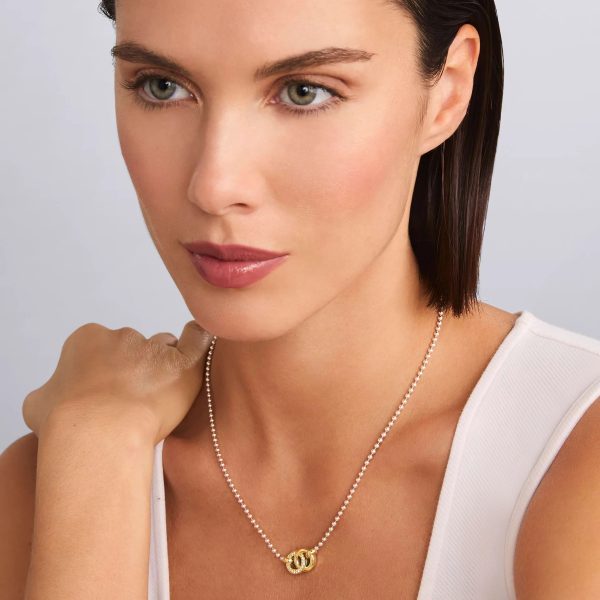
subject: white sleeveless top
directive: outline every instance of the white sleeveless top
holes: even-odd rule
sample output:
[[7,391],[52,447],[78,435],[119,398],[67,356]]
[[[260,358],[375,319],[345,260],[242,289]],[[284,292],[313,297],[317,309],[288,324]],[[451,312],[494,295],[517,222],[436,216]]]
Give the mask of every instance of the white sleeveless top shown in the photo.
[[[502,342],[479,379],[463,409],[456,428],[442,485],[417,600],[516,600],[512,569],[517,533],[528,503],[545,473],[573,427],[600,394],[600,341],[545,322],[528,311],[521,310],[512,329]],[[169,600],[169,581],[164,483],[162,467],[163,440],[156,445],[152,482],[151,525],[148,600]]]

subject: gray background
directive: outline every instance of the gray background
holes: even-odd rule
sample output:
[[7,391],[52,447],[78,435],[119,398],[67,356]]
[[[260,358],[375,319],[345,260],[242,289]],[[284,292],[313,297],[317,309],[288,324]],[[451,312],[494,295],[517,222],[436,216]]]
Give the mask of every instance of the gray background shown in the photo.
[[[0,451],[16,438],[29,432],[20,412],[25,394],[43,384],[54,372],[64,339],[81,324],[92,321],[114,328],[130,325],[148,336],[163,330],[178,334],[190,315],[150,239],[120,152],[114,118],[112,66],[109,50],[115,39],[111,23],[97,12],[95,0],[38,1],[5,3],[0,26],[0,62],[3,79],[0,119],[3,143],[0,152],[2,187],[0,194],[0,312],[2,319],[0,425]],[[597,33],[600,4],[589,1],[570,7],[556,0],[512,2],[497,2],[505,48],[506,84],[503,120],[481,263],[480,299],[512,312],[525,309],[554,324],[600,339],[600,272],[600,207],[597,176],[600,168],[600,86],[596,77],[600,43]]]

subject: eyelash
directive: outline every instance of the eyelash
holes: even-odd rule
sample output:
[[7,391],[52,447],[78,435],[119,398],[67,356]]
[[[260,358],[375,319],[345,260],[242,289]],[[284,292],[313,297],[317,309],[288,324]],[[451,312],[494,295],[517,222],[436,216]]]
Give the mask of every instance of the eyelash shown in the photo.
[[[143,87],[146,82],[153,79],[164,79],[187,89],[186,85],[174,78],[168,77],[158,73],[145,72],[132,79],[121,81],[121,86],[133,93],[135,101],[147,110],[163,109],[175,106],[181,104],[185,100],[167,101],[149,101],[143,99],[138,90]],[[314,88],[322,89],[332,95],[332,98],[312,109],[297,109],[293,108],[288,104],[281,102],[277,102],[276,105],[281,105],[283,109],[295,116],[307,116],[320,113],[346,100],[347,98],[330,88],[317,83],[308,79],[304,79],[293,76],[287,76],[280,83],[278,96],[281,91],[291,84],[304,84]]]

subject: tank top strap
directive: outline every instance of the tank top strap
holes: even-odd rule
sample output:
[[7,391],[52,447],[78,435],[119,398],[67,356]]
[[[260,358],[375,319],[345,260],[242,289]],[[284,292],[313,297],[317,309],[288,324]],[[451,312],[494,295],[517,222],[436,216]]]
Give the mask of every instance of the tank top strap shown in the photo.
[[438,503],[420,588],[418,600],[445,600],[449,598],[498,600],[515,599],[513,563],[517,533],[526,508],[544,474],[572,429],[587,409],[600,394],[600,341],[545,322],[528,311],[521,311],[521,316],[488,365],[463,410],[456,429]]
[[169,600],[169,575],[167,541],[166,512],[163,465],[162,456],[164,441],[163,439],[154,447],[154,458],[152,475],[150,533],[149,571],[148,584],[148,600]]

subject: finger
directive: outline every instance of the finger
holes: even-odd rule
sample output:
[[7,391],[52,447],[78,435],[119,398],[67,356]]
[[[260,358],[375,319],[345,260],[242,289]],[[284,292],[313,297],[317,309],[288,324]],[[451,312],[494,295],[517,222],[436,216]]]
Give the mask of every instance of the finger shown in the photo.
[[212,340],[213,336],[199,325],[196,321],[192,320],[185,324],[176,346],[181,352],[196,362],[202,359],[205,355]]
[[172,346],[176,346],[178,339],[174,334],[167,332],[162,332],[155,334],[147,339],[151,340],[158,341],[157,342]]

